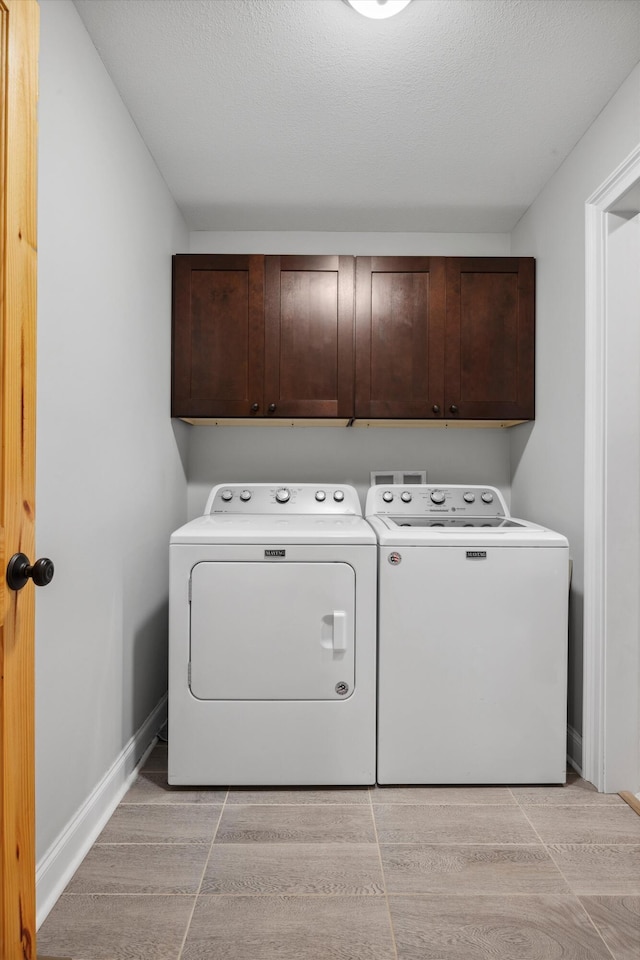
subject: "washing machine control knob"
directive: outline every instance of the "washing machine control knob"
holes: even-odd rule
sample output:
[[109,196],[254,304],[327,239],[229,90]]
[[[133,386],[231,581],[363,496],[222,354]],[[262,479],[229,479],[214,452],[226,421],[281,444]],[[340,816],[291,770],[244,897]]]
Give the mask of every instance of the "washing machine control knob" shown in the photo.
[[338,502],[342,502],[344,499],[344,493],[343,491],[339,489],[335,491],[333,495],[334,501]]
[[486,491],[481,494],[481,498],[484,503],[488,504],[492,503],[494,498],[492,493],[488,491]]
[[471,503],[475,502],[475,494],[471,492],[465,492],[463,496],[464,501],[467,503]]
[[382,499],[387,503],[389,503],[393,501],[394,497],[393,493],[390,491],[384,491],[382,495]]
[[290,491],[286,488],[281,488],[276,491],[275,498],[278,503],[285,503],[289,501],[290,497]]
[[326,498],[326,492],[322,490],[318,490],[315,495],[315,499],[319,502],[324,502]]
[[412,496],[411,492],[407,491],[403,491],[401,495],[401,498],[403,502],[408,503],[412,501]]
[[433,503],[438,505],[444,503],[445,499],[445,493],[440,490],[433,490],[430,495],[430,498]]
[[240,494],[240,500],[244,502],[249,502],[247,501],[251,500],[252,494],[250,490],[244,489]]
[[233,496],[233,492],[228,489],[224,489],[221,494],[221,497],[223,501],[228,502],[232,500]]

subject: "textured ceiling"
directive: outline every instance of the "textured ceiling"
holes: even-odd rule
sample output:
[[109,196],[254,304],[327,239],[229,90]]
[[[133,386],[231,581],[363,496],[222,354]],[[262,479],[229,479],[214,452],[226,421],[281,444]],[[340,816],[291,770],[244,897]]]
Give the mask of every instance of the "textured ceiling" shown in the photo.
[[415,0],[397,17],[383,21],[365,20],[341,0],[75,0],[76,7],[110,74],[192,230],[463,231],[509,231],[640,59],[640,0]]

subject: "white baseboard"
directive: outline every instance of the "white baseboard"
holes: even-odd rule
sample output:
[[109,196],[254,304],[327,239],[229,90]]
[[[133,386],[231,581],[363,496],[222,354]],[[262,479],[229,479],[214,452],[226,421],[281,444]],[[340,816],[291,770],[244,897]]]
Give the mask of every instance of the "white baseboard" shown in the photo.
[[583,764],[582,755],[582,735],[577,732],[570,724],[567,729],[567,758],[571,766],[575,769],[578,774],[582,775]]
[[167,717],[167,696],[165,695],[123,749],[118,757],[74,816],[61,832],[37,865],[36,872],[37,929],[41,926],[52,908],[135,778],[139,769],[153,745],[157,734]]

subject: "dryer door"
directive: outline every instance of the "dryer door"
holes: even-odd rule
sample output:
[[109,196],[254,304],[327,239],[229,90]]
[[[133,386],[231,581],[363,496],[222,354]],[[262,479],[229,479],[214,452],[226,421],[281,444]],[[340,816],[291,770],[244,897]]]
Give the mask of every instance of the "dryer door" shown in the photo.
[[195,697],[205,700],[341,700],[349,697],[354,690],[355,632],[355,572],[348,563],[237,562],[203,561],[193,566],[191,587],[190,690]]

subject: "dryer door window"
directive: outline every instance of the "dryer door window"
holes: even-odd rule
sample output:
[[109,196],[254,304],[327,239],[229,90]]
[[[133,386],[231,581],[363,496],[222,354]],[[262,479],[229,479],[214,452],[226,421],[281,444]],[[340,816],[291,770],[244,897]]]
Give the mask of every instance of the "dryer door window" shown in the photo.
[[203,561],[193,566],[191,590],[190,687],[194,697],[206,700],[344,700],[353,692],[355,680],[355,572],[348,563],[233,562]]

